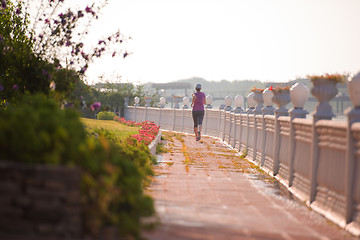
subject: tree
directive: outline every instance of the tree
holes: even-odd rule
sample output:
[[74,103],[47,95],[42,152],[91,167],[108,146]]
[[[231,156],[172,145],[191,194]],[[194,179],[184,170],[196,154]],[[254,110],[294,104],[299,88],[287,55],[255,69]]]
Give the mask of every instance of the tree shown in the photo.
[[41,1],[36,14],[31,16],[28,12],[29,8],[34,5],[34,1],[10,1],[2,0],[2,5],[0,13],[0,84],[1,98],[6,101],[26,92],[34,93],[38,91],[49,95],[51,83],[57,92],[60,100],[64,100],[75,85],[82,77],[86,71],[89,64],[96,58],[100,57],[104,54],[110,54],[114,57],[120,54],[125,57],[129,54],[119,46],[127,39],[118,32],[98,41],[96,47],[92,48],[85,46],[84,40],[87,34],[87,28],[93,20],[99,19],[97,12],[106,5],[106,0],[97,4],[88,5],[83,9],[65,9],[63,0],[57,0]]

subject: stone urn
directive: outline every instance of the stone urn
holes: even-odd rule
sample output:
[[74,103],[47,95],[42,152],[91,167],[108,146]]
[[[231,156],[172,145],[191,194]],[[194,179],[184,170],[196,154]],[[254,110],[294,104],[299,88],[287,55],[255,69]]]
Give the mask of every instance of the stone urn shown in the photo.
[[165,108],[166,102],[166,98],[165,97],[161,97],[159,101],[160,108]]
[[146,104],[145,103],[145,107],[151,107],[150,102],[151,104],[151,97],[144,97],[144,100]]
[[336,80],[319,78],[321,79],[311,79],[313,86],[311,90],[312,95],[318,100],[318,104],[316,106],[315,110],[312,114],[314,118],[319,119],[326,119],[330,120],[331,118],[335,116],[336,115],[332,112],[332,108],[329,102],[329,101],[337,95],[338,91],[336,86],[337,82]]
[[262,114],[262,108],[264,107],[263,105],[264,101],[263,98],[262,91],[254,91],[254,98],[253,98],[256,102],[257,103],[254,110],[254,114]]
[[141,105],[139,104],[140,102],[140,98],[139,97],[135,97],[134,99],[134,103],[136,103],[133,105],[137,106]]
[[353,76],[349,77],[348,79],[348,83],[347,85],[349,94],[352,104],[354,108],[360,108],[360,72]]
[[290,98],[294,108],[289,111],[290,115],[292,119],[295,118],[305,118],[307,113],[309,113],[307,111],[303,109],[306,102],[307,102],[309,95],[309,89],[302,83],[296,83],[290,87]]
[[274,113],[275,111],[276,116],[286,116],[288,115],[288,111],[285,106],[291,101],[290,97],[290,93],[288,89],[286,90],[275,90],[274,88],[273,92],[274,96],[272,97],[272,101],[278,106],[275,110]]
[[242,109],[244,102],[244,98],[240,95],[236,95],[234,99],[234,103],[236,107],[237,108],[233,111],[236,113],[240,113],[244,110]]
[[231,104],[232,106],[233,98],[230,96],[226,96],[225,98],[225,102],[226,108],[225,106],[225,111],[231,111],[232,109]]
[[184,105],[183,104],[183,109],[188,109],[189,107],[188,106],[190,101],[188,97],[184,97],[182,100]]
[[209,95],[207,96],[206,97],[206,108],[211,109],[212,108],[212,104],[211,106],[213,99],[213,97]]
[[265,107],[263,108],[262,109],[262,113],[265,115],[273,115],[274,111],[273,105],[272,98],[274,95],[271,89],[270,88],[266,88],[263,92],[263,98]]
[[305,108],[304,107],[304,106],[308,99],[309,95],[309,89],[302,83],[296,83],[290,87],[290,98],[293,105],[295,109]]
[[173,96],[174,106],[174,108],[179,109],[180,108],[179,104],[182,100],[183,98],[180,96]]
[[253,113],[254,110],[257,103],[254,99],[254,97],[255,93],[253,92],[252,92],[247,96],[247,100],[249,108],[247,110],[248,113]]

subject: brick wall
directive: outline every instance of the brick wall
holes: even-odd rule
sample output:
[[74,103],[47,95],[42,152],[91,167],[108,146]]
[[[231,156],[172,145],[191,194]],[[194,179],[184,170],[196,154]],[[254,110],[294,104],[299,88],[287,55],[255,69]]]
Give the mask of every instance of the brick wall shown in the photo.
[[81,207],[81,198],[79,186],[80,180],[80,171],[76,169],[59,166],[29,165],[4,161],[0,161],[0,239],[5,239],[9,240],[13,239],[20,240],[24,239],[29,240],[34,239],[38,240],[67,239],[80,239],[82,232]]

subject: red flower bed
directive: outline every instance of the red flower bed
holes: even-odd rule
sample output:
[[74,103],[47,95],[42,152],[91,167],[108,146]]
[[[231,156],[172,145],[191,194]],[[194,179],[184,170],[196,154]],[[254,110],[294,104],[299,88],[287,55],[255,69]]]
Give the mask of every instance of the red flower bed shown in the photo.
[[123,117],[121,118],[116,116],[114,119],[115,121],[119,122],[128,126],[137,126],[142,128],[139,130],[139,134],[132,135],[131,137],[135,138],[138,142],[142,142],[147,145],[148,145],[154,140],[157,135],[159,131],[160,126],[158,126],[153,122],[147,121],[141,122],[143,123],[138,123],[134,121],[128,121],[124,118]]
[[123,117],[120,117],[116,116],[115,115],[114,120],[125,125],[133,127],[139,127],[141,124],[142,123],[138,123],[134,121],[127,120]]

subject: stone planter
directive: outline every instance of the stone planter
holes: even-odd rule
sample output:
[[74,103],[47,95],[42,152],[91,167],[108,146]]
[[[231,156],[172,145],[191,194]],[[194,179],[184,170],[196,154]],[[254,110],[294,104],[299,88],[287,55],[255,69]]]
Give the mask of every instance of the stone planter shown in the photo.
[[182,100],[183,98],[179,96],[173,96],[174,106],[175,109],[179,109],[180,108],[179,104]]
[[289,90],[283,90],[279,91],[273,90],[274,97],[273,95],[272,100],[278,107],[275,110],[276,115],[279,116],[286,116],[288,115],[288,111],[285,107],[291,100]]
[[254,92],[254,98],[253,98],[256,102],[257,104],[254,110],[254,114],[262,114],[262,108],[264,107],[263,102],[264,104],[262,92]]
[[350,77],[347,85],[349,94],[352,104],[354,108],[360,108],[360,72],[353,77]]
[[314,118],[319,119],[330,119],[336,115],[334,114],[333,114],[331,105],[329,103],[330,100],[335,97],[338,92],[336,85],[338,83],[334,80],[324,79],[316,79],[314,80],[312,79],[313,86],[311,90],[312,95],[318,100],[318,103],[316,107],[314,112],[312,114]]
[[151,97],[144,97],[145,103],[146,103],[145,107],[151,107],[150,102],[151,104]]
[[183,105],[184,103],[183,108],[184,109],[188,109],[189,107],[188,106],[190,102],[190,99],[187,97],[185,97],[181,100],[183,100]]

